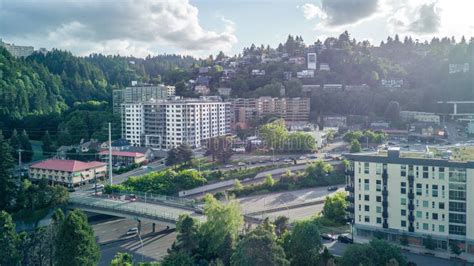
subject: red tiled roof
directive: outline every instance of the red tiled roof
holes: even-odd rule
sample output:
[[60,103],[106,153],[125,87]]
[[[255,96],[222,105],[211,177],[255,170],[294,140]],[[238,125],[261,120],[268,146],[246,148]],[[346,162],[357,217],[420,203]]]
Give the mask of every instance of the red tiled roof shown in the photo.
[[[133,157],[144,157],[145,155],[145,154],[137,152],[118,151],[115,150],[112,151],[112,156],[116,156]],[[108,155],[109,151],[105,150],[102,151],[98,153],[101,155]]]
[[105,166],[106,164],[102,162],[93,161],[91,162],[84,162],[73,160],[72,160],[71,160],[49,159],[51,160],[47,160],[31,165],[30,168],[37,168],[53,170],[72,172],[74,172],[97,167]]

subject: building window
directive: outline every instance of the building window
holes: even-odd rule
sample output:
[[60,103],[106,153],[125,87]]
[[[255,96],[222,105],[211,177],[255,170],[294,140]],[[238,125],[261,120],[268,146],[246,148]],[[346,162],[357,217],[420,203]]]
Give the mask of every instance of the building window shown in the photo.
[[406,221],[402,220],[401,223],[401,227],[406,227]]
[[369,190],[369,179],[364,179],[364,190],[367,191]]
[[427,223],[423,223],[423,230],[429,230],[429,224]]
[[376,220],[377,224],[381,224],[382,223],[382,219],[379,217],[377,217]]
[[406,182],[401,182],[401,191],[400,189],[401,194],[406,194]]
[[404,216],[406,216],[406,210],[404,209],[401,210],[401,215]]
[[382,188],[381,181],[382,180],[376,180],[376,191],[380,192]]
[[376,200],[377,202],[381,202],[382,201],[381,196],[376,196]]
[[377,175],[381,175],[382,173],[382,164],[378,163],[376,163],[376,173]]
[[465,226],[457,225],[449,225],[449,234],[462,235],[466,235],[466,228]]
[[416,211],[416,217],[418,218],[422,218],[422,211]]
[[432,185],[432,197],[438,197],[438,185]]
[[422,194],[422,184],[416,184],[416,194],[417,196],[421,196]]
[[445,226],[443,225],[439,225],[439,232],[445,232]]
[[400,169],[401,167],[400,175],[404,177],[406,176],[406,165],[401,165]]
[[462,202],[449,202],[449,211],[462,212],[466,213],[466,203]]
[[364,205],[364,209],[367,213],[368,212],[370,211],[370,206],[368,205]]
[[439,209],[445,209],[445,203],[443,202],[439,202]]
[[382,207],[378,206],[376,208],[376,213],[381,213],[382,211]]
[[406,198],[401,198],[401,204],[402,206],[406,206]]
[[439,169],[439,179],[444,180],[445,178],[445,168],[441,167]]
[[432,213],[432,219],[434,220],[438,220],[438,214],[436,213]]
[[428,168],[427,166],[423,166],[423,178],[427,179],[429,177]]
[[369,195],[364,195],[364,200],[366,201],[370,201],[370,199]]
[[364,219],[365,222],[368,223],[370,222],[370,217],[369,216],[365,216]]
[[450,223],[454,223],[465,224],[466,222],[466,215],[464,214],[450,213],[449,216],[449,221]]
[[364,174],[369,174],[369,168],[370,164],[367,162],[365,162],[364,165]]

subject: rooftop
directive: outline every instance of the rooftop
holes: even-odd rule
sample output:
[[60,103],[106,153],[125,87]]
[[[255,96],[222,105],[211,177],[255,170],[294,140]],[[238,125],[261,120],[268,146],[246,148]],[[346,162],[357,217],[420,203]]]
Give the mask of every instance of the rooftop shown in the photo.
[[80,171],[93,168],[101,167],[106,165],[105,163],[101,162],[94,161],[90,162],[85,162],[74,160],[49,159],[49,160],[42,161],[38,163],[31,165],[30,168],[39,168],[43,169],[63,171],[72,172]]
[[[112,156],[116,156],[131,157],[144,157],[145,155],[145,154],[137,152],[122,151],[118,151],[114,150],[112,152]],[[108,155],[109,152],[106,150],[104,150],[98,153],[101,155]]]

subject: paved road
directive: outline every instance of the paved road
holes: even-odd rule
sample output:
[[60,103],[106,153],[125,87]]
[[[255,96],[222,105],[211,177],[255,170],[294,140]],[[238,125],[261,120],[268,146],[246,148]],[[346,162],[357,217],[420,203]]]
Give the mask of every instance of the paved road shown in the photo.
[[272,212],[266,212],[262,213],[259,215],[252,215],[252,217],[263,219],[267,217],[268,217],[273,220],[280,216],[284,216],[289,217],[290,222],[294,222],[299,220],[303,220],[314,216],[321,212],[323,208],[324,204],[314,204],[316,205],[302,206],[304,207],[294,208],[286,208],[288,209]]
[[110,265],[110,262],[118,252],[126,252],[132,254],[136,262],[142,262],[157,261],[167,254],[167,249],[171,247],[176,238],[176,232],[162,234],[159,232],[166,229],[162,226],[158,225],[156,227],[156,233],[152,233],[152,228],[151,223],[142,223],[141,242],[139,236],[126,236],[125,234],[129,228],[137,226],[137,222],[133,220],[123,219],[118,219],[116,220],[108,221],[101,223],[97,223],[92,225],[97,240],[102,253],[99,265]]

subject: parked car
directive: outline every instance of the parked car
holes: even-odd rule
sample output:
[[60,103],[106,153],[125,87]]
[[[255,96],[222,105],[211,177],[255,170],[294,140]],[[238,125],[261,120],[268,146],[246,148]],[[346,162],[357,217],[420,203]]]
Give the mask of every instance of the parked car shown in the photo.
[[234,166],[231,164],[226,165],[224,167],[226,168],[230,168]]
[[335,191],[339,188],[336,186],[328,186],[327,189],[327,191]]
[[137,196],[134,194],[129,194],[131,195],[127,195],[126,199],[132,201],[136,201],[137,200]]
[[138,228],[136,227],[135,227],[128,229],[128,230],[126,234],[127,235],[136,235],[138,232]]
[[313,154],[308,157],[311,159],[317,159],[318,158],[317,155]]
[[301,156],[300,155],[299,160],[304,160],[308,158],[305,156]]
[[238,166],[244,166],[247,165],[243,162],[238,162]]
[[283,160],[285,163],[289,163],[293,161],[290,159],[285,159]]
[[330,240],[332,241],[336,239],[337,238],[333,235],[327,233],[323,233],[322,235],[321,233],[321,238],[325,240]]
[[74,187],[70,187],[66,190],[68,190],[68,192],[75,192],[76,191]]
[[338,236],[338,241],[342,243],[351,244],[353,243],[353,239],[348,235],[350,234],[343,234]]
[[96,184],[98,185],[93,185],[91,189],[95,189],[95,188],[99,189],[103,189],[105,186],[102,184]]

